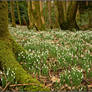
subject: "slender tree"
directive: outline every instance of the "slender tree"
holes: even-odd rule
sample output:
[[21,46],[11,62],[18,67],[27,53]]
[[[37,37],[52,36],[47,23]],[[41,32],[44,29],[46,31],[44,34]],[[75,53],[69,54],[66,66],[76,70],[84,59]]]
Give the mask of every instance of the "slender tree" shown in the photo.
[[16,27],[15,19],[14,8],[14,2],[15,1],[11,0],[10,4],[11,8],[11,12],[12,24],[13,27]]
[[19,23],[21,26],[21,21],[20,10],[19,5],[17,0],[16,2],[17,10]]
[[40,0],[40,9],[41,19],[43,26],[45,23],[45,22],[43,14],[43,4],[42,0]]
[[27,0],[28,6],[28,13],[29,25],[28,24],[29,28],[32,28],[32,24],[33,26],[32,21],[33,21],[32,18],[33,17],[32,14],[32,9],[30,0],[28,2]]
[[18,62],[17,63],[16,57],[21,51],[26,53],[25,50],[16,43],[11,36],[8,30],[8,6],[6,1],[0,1],[0,68],[7,70],[13,71],[15,73],[14,77],[15,76],[17,82],[22,84],[27,83],[27,84],[29,83],[33,84],[29,86],[25,86],[24,90],[31,91],[44,91],[49,90],[43,86],[45,85],[43,85],[38,81],[35,79],[31,77],[31,75],[26,72]]
[[51,1],[49,0],[47,1],[48,9],[48,16],[49,24],[49,28],[51,28]]
[[55,23],[55,28],[59,28],[58,17],[58,11],[56,5],[56,1],[53,2],[53,3],[55,16],[55,21],[54,25]]

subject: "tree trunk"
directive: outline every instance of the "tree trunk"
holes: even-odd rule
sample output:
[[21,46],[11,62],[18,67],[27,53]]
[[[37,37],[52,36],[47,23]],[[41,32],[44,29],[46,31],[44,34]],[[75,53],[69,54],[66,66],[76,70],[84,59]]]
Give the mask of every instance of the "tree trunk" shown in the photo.
[[49,24],[49,28],[51,28],[51,1],[49,0],[47,1],[48,5],[48,16]]
[[59,18],[59,24],[61,28],[61,29],[66,30],[70,30],[74,29],[74,28],[78,30],[79,28],[76,22],[76,15],[77,11],[78,3],[77,1],[72,1],[68,2],[68,3],[67,5],[65,1],[57,1],[57,4],[59,16],[58,20]]
[[12,0],[10,1],[11,11],[12,24],[13,27],[16,27],[15,19],[14,8],[14,1]]
[[89,8],[88,11],[89,23],[89,28],[92,28],[92,1],[89,1],[88,4]]
[[54,8],[55,16],[55,20],[56,24],[55,22],[55,28],[59,28],[58,17],[58,11],[56,5],[56,1],[54,1]]
[[92,28],[92,9],[89,9],[88,13],[89,19],[89,28]]
[[17,10],[19,23],[21,26],[21,19],[19,6],[18,1],[16,1]]
[[45,22],[43,14],[43,4],[42,0],[40,0],[40,11],[42,24],[45,25]]
[[16,60],[15,56],[17,56],[15,55],[22,51],[23,51],[25,50],[21,47],[14,41],[9,33],[8,28],[8,7],[7,2],[3,1],[0,1],[0,66],[1,68],[6,70],[10,69],[11,72],[12,70],[15,74],[15,77],[17,82],[22,84],[27,83],[27,84],[30,83],[34,83],[34,85],[29,86],[25,86],[25,89],[23,90],[32,91],[45,91],[49,89],[45,88],[43,84],[42,84],[37,80],[31,77],[30,74],[28,74]]
[[33,25],[32,22],[33,24],[32,20],[33,22],[32,18],[33,16],[32,15],[31,2],[29,1],[27,1],[28,5],[28,13],[29,25],[28,24],[29,28],[32,28]]
[[40,6],[40,2],[38,1],[32,1],[32,12],[34,24],[33,24],[36,28],[37,32],[39,30],[44,30],[45,28],[43,24],[41,19]]

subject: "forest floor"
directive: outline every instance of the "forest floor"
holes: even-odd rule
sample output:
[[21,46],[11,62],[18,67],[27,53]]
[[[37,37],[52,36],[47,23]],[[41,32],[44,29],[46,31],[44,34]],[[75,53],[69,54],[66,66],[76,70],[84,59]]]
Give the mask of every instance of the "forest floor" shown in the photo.
[[[15,40],[29,52],[25,55],[24,56],[23,52],[19,53],[17,59],[19,62],[24,68],[26,70],[34,77],[35,77],[46,86],[50,88],[52,92],[53,91],[58,91],[56,90],[63,91],[76,90],[80,91],[84,91],[91,90],[92,88],[92,32],[91,30],[83,31],[71,32],[67,30],[68,31],[62,31],[57,29],[55,30],[41,31],[29,30],[25,27],[22,27],[18,26],[17,28],[9,27],[9,29]],[[22,57],[22,61],[21,59]]]

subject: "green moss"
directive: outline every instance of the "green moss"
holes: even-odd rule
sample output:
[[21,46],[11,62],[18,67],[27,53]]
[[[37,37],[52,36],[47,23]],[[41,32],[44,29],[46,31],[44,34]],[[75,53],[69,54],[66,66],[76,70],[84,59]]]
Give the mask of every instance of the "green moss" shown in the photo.
[[9,39],[11,40],[13,52],[16,54],[14,55],[20,54],[18,53],[22,52],[26,53],[26,50],[18,44],[17,44],[15,40],[14,41],[12,37]]
[[43,90],[48,90],[43,88],[45,87],[38,81],[39,80],[34,79],[29,75],[31,74],[28,74],[16,60],[15,57],[15,55],[12,50],[12,44],[10,40],[0,40],[0,62],[2,67],[6,70],[7,70],[9,69],[15,73],[15,77],[18,83],[24,84],[25,83],[33,83],[37,85],[26,86],[25,89],[26,90],[36,91]]
[[4,1],[2,2],[1,0],[0,5],[0,37],[4,37],[4,36],[8,35],[9,31],[8,33],[8,18],[7,11],[8,13],[8,8],[5,7],[7,7],[7,3]]

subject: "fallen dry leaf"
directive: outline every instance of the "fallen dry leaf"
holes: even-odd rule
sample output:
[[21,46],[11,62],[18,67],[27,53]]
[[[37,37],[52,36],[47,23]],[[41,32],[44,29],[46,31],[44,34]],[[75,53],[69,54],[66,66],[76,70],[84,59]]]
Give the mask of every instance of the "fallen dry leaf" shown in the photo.
[[52,86],[51,82],[50,84],[46,85],[46,87],[51,87]]
[[92,85],[88,85],[88,88],[92,88]]
[[60,79],[55,76],[52,76],[51,79],[52,82],[55,83],[53,82],[58,82],[59,84],[60,80]]

